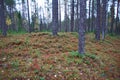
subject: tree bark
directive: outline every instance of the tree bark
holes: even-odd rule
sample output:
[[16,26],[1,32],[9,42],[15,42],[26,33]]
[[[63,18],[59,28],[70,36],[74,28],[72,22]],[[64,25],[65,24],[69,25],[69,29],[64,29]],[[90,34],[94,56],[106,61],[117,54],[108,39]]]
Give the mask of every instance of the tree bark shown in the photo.
[[97,0],[97,20],[96,18],[97,23],[96,27],[95,38],[96,40],[100,40],[100,33],[101,29],[100,22],[100,0]]
[[118,0],[117,3],[117,9],[116,22],[116,26],[115,33],[118,34],[119,32],[118,24],[119,16],[118,18],[119,6],[120,0]]
[[64,19],[65,31],[66,33],[68,30],[68,26],[69,28],[68,24],[68,20],[67,9],[67,0],[64,0],[64,4],[65,8],[64,15],[65,21]]
[[29,1],[27,0],[27,2],[28,10],[27,8],[28,14],[28,30],[30,34],[31,32],[30,21],[30,16],[29,5]]
[[22,0],[22,27],[25,28],[26,27],[25,23],[26,25],[25,20],[25,8],[26,10],[25,5],[25,0]]
[[91,13],[91,0],[89,0],[89,21],[88,32],[92,31],[91,30],[91,21],[90,17]]
[[79,25],[79,0],[77,0],[76,12],[77,16],[76,23],[76,28],[75,28],[78,33]]
[[74,26],[74,0],[71,0],[71,32],[73,32]]
[[94,11],[95,13],[94,8],[94,0],[92,0],[92,22],[91,27],[91,31],[94,31],[94,26],[95,28],[94,22],[95,24],[95,20]]
[[1,13],[0,11],[1,15],[0,14],[1,18],[0,16],[1,20],[2,18],[1,22],[2,34],[3,36],[7,36],[7,27],[5,23],[5,10],[4,12],[5,9],[4,0],[0,0],[0,9]]
[[106,21],[107,9],[107,0],[102,0],[103,5],[102,9],[103,7],[102,12],[102,40],[106,39],[105,38],[106,26]]
[[79,27],[79,42],[78,46],[79,44],[78,52],[81,54],[85,54],[85,47],[84,49],[85,45],[85,29],[86,23],[85,25],[86,15],[86,0],[80,0],[80,14]]
[[111,12],[111,24],[110,33],[112,33],[113,35],[114,29],[114,27],[113,29],[114,25],[114,12],[115,14],[114,10],[115,4],[115,0],[112,1]]
[[[2,19],[1,21],[2,16],[1,18],[2,15],[0,11],[0,29],[2,30],[2,21],[1,23]],[[0,9],[1,11],[1,0],[0,1]]]
[[59,31],[61,31],[61,1],[59,0],[59,10],[58,8],[59,15],[58,19],[59,23]]
[[59,34],[57,34],[58,32],[58,0],[52,0],[52,34],[55,36]]

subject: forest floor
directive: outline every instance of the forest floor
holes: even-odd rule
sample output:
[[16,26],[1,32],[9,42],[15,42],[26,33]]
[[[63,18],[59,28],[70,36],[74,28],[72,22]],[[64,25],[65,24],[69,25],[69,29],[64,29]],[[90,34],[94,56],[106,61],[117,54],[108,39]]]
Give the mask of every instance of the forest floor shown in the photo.
[[102,40],[98,42],[94,39],[94,35],[90,33],[91,34],[86,34],[86,45],[85,47],[86,51],[86,55],[84,56],[81,55],[79,56],[77,51],[78,47],[78,34],[76,33],[59,33],[59,36],[53,36],[49,33],[30,33],[32,34],[13,35],[9,35],[5,37],[0,36],[0,80],[120,80],[120,36],[115,37],[111,36],[106,36],[106,38],[103,42]]

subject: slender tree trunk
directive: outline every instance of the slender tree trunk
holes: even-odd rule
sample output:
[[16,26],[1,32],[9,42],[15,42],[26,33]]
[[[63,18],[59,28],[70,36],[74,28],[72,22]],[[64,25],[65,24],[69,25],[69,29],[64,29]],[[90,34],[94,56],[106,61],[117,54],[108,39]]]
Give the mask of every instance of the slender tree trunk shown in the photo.
[[27,8],[28,14],[28,30],[30,34],[31,32],[30,21],[30,16],[29,5],[29,1],[27,0],[27,2],[28,10]]
[[116,28],[115,33],[118,34],[119,33],[118,30],[119,32],[118,28],[118,24],[119,16],[118,18],[119,6],[120,0],[118,0],[117,3],[117,9],[116,22]]
[[5,23],[5,10],[4,12],[5,9],[4,0],[0,0],[0,9],[1,13],[0,11],[1,15],[0,16],[2,17],[0,17],[2,20],[1,21],[2,33],[3,36],[7,36],[7,27]]
[[[0,28],[2,31],[2,19],[1,21],[2,17],[2,13],[0,12]],[[1,12],[2,7],[1,6],[2,3],[1,0],[0,1],[0,10]]]
[[26,28],[25,27],[25,0],[22,0],[22,27]]
[[91,31],[94,31],[95,23],[94,25],[95,22],[95,20],[94,11],[95,13],[94,8],[94,0],[92,0],[92,22],[91,27]]
[[96,40],[100,40],[100,33],[101,29],[100,26],[101,28],[100,23],[100,0],[97,0],[97,20],[96,18],[97,23],[95,35]]
[[74,26],[74,0],[71,0],[71,32],[73,32]]
[[52,0],[52,32],[54,36],[59,35],[57,34],[58,32],[58,0]]
[[91,12],[91,0],[89,0],[89,23],[88,30],[90,33],[91,29],[91,22],[90,18]]
[[59,12],[58,10],[59,14],[59,19],[58,17],[59,24],[59,28],[60,30],[58,31],[61,31],[61,1],[59,0],[59,10],[58,8]]
[[85,47],[84,49],[85,45],[85,29],[86,23],[85,25],[86,15],[86,0],[80,0],[80,14],[79,27],[79,45],[78,52],[81,54],[85,54]]
[[39,31],[43,31],[42,30],[43,23],[41,19],[40,18],[40,22]]
[[106,39],[105,38],[105,34],[106,30],[107,27],[106,26],[106,21],[107,9],[107,0],[102,0],[103,5],[102,9],[103,7],[102,12],[102,40]]
[[40,13],[39,18],[40,22],[39,20],[40,24],[39,27],[39,31],[42,31],[43,22],[42,19],[42,7],[40,7],[39,11]]
[[79,5],[79,0],[77,0],[77,4],[76,9],[77,14],[76,25],[76,30],[78,33],[79,25],[79,15],[78,17],[79,13],[79,7],[78,9]]
[[[109,25],[109,20],[108,22],[109,18],[109,13],[106,13],[106,33],[110,32],[109,31],[108,27]],[[109,8],[108,6],[109,6],[108,2],[106,6],[108,11]],[[109,2],[108,0],[106,1]]]
[[64,22],[65,28],[65,32],[69,31],[68,30],[68,21],[67,8],[67,0],[64,0],[65,12],[64,10],[65,16],[64,15],[65,20]]
[[113,2],[111,8],[111,24],[110,33],[112,33],[113,35],[114,29],[114,10],[115,4],[115,0],[113,0]]

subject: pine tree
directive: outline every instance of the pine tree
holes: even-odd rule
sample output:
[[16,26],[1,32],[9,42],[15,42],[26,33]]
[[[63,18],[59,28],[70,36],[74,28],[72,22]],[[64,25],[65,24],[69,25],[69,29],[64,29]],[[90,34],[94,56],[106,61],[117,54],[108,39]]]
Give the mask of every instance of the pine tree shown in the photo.
[[3,36],[7,36],[7,28],[5,22],[5,10],[4,12],[5,9],[4,0],[0,0],[0,12],[1,10],[0,15],[1,20],[2,18],[1,22],[2,34]]
[[85,47],[84,49],[85,45],[85,29],[86,23],[85,25],[86,15],[86,0],[80,0],[80,14],[79,27],[79,47],[78,51],[80,54],[84,54],[85,52]]
[[103,3],[102,10],[102,39],[103,41],[105,37],[106,27],[106,21],[107,9],[107,0],[102,0],[102,5]]
[[114,19],[115,9],[114,11],[115,4],[115,0],[112,0],[111,11],[111,24],[110,33],[112,33],[113,35],[114,29]]
[[74,26],[74,0],[71,0],[71,32],[73,32]]
[[54,36],[58,35],[58,0],[52,0],[52,32]]
[[27,8],[28,14],[28,28],[29,34],[31,32],[30,21],[30,16],[29,5],[29,0],[27,0],[27,2],[28,10]]
[[96,40],[100,40],[100,33],[101,29],[100,22],[100,0],[97,0],[97,20],[96,18],[97,23],[96,27],[95,38]]

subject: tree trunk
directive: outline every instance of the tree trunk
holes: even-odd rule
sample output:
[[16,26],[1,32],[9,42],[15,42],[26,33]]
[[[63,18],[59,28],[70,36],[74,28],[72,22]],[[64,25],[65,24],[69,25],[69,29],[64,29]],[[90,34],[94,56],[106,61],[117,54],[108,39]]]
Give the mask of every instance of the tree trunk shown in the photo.
[[79,27],[78,29],[79,25],[79,15],[78,17],[79,13],[79,0],[77,0],[76,12],[77,16],[76,23],[76,28],[75,29],[78,33],[78,31]]
[[58,32],[58,0],[52,0],[52,34],[55,36],[59,34],[57,34]]
[[[0,29],[1,31],[2,29],[2,19],[1,21],[2,15],[0,11]],[[0,1],[0,9],[1,11],[2,6],[1,8],[1,0]]]
[[58,31],[61,31],[61,1],[59,0],[59,10],[58,8],[59,12],[58,10],[59,14],[59,19],[58,17],[59,23],[59,28],[60,30]]
[[71,0],[71,32],[73,32],[74,26],[74,0]]
[[7,36],[7,27],[5,23],[5,10],[4,12],[5,9],[4,0],[0,0],[0,12],[1,10],[0,14],[1,12],[0,18],[2,19],[1,22],[2,34],[3,36]]
[[106,26],[106,21],[107,9],[107,0],[102,0],[103,5],[102,10],[102,40],[106,39],[105,38]]
[[79,42],[78,46],[79,44],[78,52],[81,54],[85,54],[85,47],[84,49],[85,45],[85,29],[86,23],[85,25],[86,15],[86,0],[80,0],[80,14],[79,27]]
[[115,0],[113,0],[113,2],[111,8],[111,24],[110,33],[112,33],[113,35],[114,29],[114,10],[115,4]]
[[27,0],[27,2],[28,10],[27,8],[28,14],[28,30],[30,34],[31,32],[30,21],[30,16],[29,5],[29,1]]
[[100,23],[100,0],[97,0],[97,20],[96,18],[97,23],[95,35],[95,39],[98,40],[100,40],[100,33],[101,29],[100,26],[101,28]]
[[116,22],[116,26],[115,33],[118,34],[119,32],[118,24],[119,16],[118,18],[119,6],[120,0],[118,0],[117,3],[117,9]]
[[89,23],[88,30],[90,33],[91,29],[91,22],[90,18],[91,12],[91,0],[89,0]]
[[67,0],[64,0],[65,12],[64,10],[65,15],[64,18],[65,18],[64,22],[65,28],[65,32],[69,31],[68,30],[68,21],[67,8]]
[[41,19],[40,18],[40,22],[39,31],[43,31],[42,30],[43,23]]
[[25,24],[25,0],[22,0],[22,27],[25,28],[26,27]]
[[95,20],[94,11],[95,13],[94,8],[94,0],[92,0],[92,22],[91,27],[91,31],[94,31],[95,23],[94,25],[95,22]]

